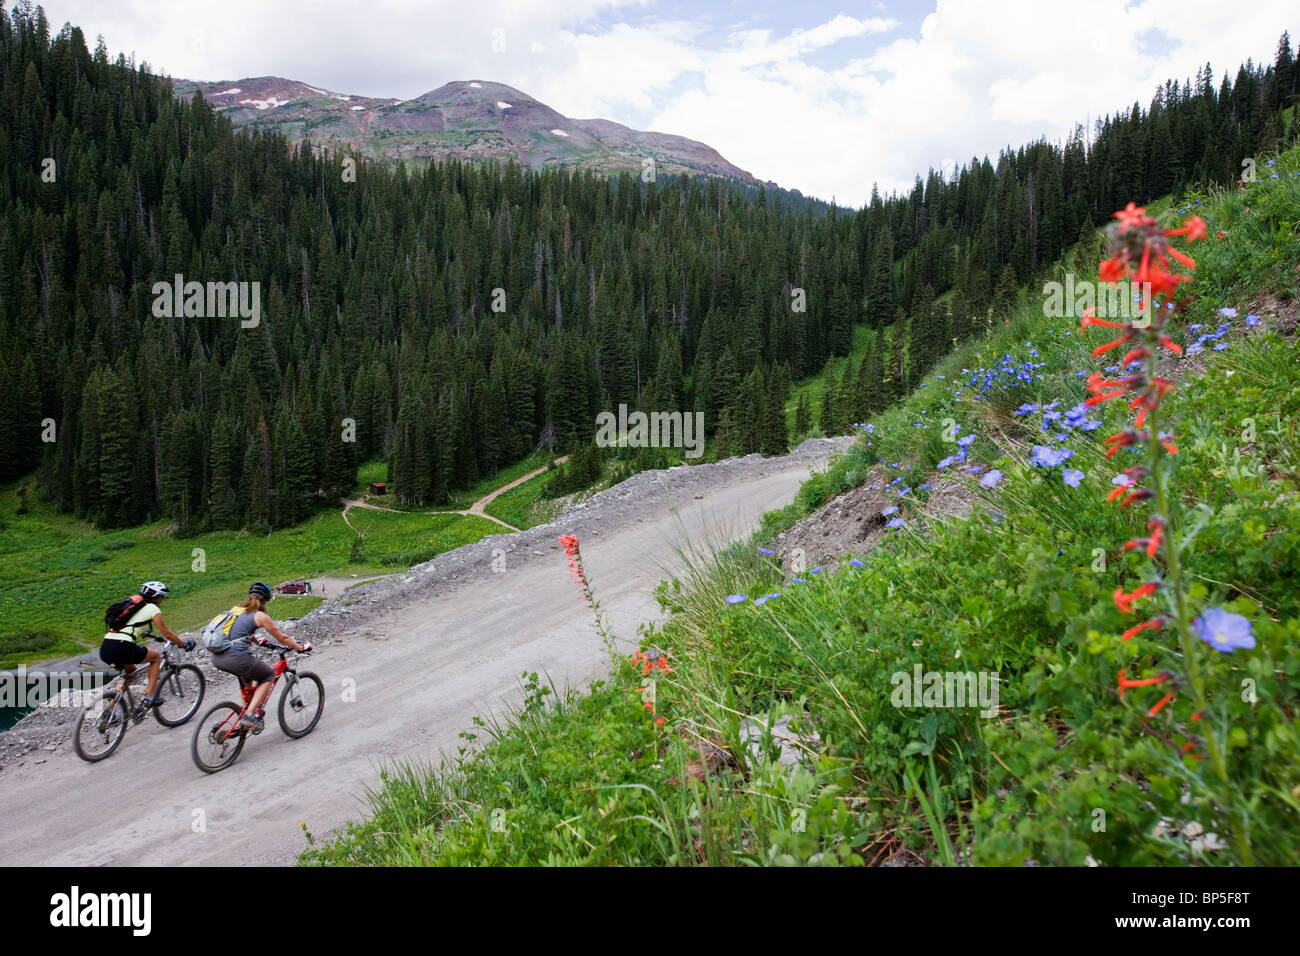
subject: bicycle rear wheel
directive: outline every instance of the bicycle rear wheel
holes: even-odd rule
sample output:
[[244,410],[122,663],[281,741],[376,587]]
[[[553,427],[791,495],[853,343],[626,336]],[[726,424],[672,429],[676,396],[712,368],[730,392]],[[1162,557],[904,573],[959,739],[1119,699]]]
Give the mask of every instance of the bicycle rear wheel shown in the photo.
[[81,758],[89,762],[97,762],[111,755],[124,737],[129,721],[126,702],[123,696],[112,693],[108,693],[81,711],[78,716],[73,735],[74,749]]
[[176,668],[160,680],[158,688],[158,702],[154,709],[154,716],[160,724],[169,727],[180,726],[193,717],[201,705],[205,689],[205,678],[198,666],[186,664]]
[[207,773],[214,773],[231,765],[237,757],[245,743],[246,735],[244,731],[232,731],[244,707],[228,701],[216,705],[204,715],[196,729],[191,748],[193,759],[197,767]]
[[302,738],[314,729],[323,711],[324,697],[323,681],[315,674],[310,672],[286,673],[287,684],[280,697],[278,708],[278,719],[284,733],[291,738]]

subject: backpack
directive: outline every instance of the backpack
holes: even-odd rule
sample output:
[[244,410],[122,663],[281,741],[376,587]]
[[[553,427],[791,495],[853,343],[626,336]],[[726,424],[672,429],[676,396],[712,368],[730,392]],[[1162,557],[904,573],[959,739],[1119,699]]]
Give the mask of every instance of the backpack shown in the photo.
[[108,607],[105,614],[105,622],[110,632],[119,632],[125,627],[132,617],[146,602],[142,595],[136,594],[113,604]]
[[212,653],[220,653],[228,650],[232,643],[229,636],[235,620],[244,613],[244,609],[236,605],[228,611],[217,615],[209,621],[202,633],[202,640],[205,647]]

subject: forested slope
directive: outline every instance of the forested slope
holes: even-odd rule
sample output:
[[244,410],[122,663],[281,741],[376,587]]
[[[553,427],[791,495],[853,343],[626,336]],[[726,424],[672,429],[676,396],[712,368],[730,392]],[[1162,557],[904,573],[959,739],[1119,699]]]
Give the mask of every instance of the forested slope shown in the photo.
[[[862,211],[837,210],[715,180],[607,178],[589,172],[527,171],[516,164],[436,163],[416,172],[288,143],[275,134],[238,133],[199,96],[179,103],[165,80],[65,27],[54,35],[41,9],[23,5],[0,18],[0,395],[1,481],[37,471],[39,494],[105,528],[166,516],[181,530],[279,527],[302,521],[316,502],[351,486],[359,460],[385,457],[399,498],[427,505],[545,444],[566,450],[589,440],[595,413],[618,406],[701,410],[721,453],[779,449],[788,441],[783,410],[790,384],[848,351],[858,322],[879,330],[862,390],[844,412],[865,415],[900,395],[950,346],[982,329],[990,311],[1120,203],[1238,176],[1243,159],[1278,142],[1297,84],[1297,67],[1285,38],[1271,67],[1248,64],[1216,86],[1208,66],[1192,81],[1166,85],[1145,110],[1135,104],[1059,147],[1044,141],[971,163],[946,180],[934,171],[908,194],[876,198]],[[185,283],[257,283],[258,322],[166,310],[177,275]]]

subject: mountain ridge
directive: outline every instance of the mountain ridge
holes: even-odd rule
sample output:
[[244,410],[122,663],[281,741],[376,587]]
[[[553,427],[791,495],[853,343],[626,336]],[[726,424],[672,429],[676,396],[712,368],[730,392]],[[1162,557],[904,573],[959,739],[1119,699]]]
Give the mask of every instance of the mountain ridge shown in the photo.
[[653,159],[655,173],[700,174],[760,185],[758,177],[728,161],[712,146],[677,134],[638,130],[605,118],[579,119],[568,117],[527,93],[504,83],[476,79],[451,81],[410,99],[371,97],[342,93],[276,75],[214,82],[172,78],[174,92],[181,98],[190,99],[196,92],[239,127],[275,128],[293,140],[309,139],[324,144],[349,146],[378,159],[486,159],[512,157],[531,168],[586,167],[611,172],[626,170],[643,173],[647,159]]

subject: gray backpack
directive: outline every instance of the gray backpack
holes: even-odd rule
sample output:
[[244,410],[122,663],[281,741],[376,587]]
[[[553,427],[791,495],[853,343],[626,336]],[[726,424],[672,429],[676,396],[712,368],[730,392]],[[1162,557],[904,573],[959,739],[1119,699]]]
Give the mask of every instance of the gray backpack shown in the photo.
[[205,647],[212,653],[219,653],[227,651],[231,646],[230,632],[236,619],[244,613],[244,608],[235,606],[211,619],[202,632],[202,640]]

